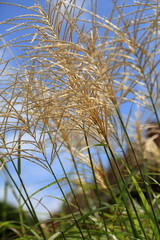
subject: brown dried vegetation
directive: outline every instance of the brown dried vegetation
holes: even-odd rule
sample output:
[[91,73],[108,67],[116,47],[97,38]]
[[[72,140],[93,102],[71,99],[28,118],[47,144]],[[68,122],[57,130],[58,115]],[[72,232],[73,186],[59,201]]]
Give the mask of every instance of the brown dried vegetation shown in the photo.
[[[160,106],[159,97],[160,90],[159,79],[159,21],[160,13],[158,0],[132,1],[125,1],[112,0],[112,10],[109,16],[103,17],[98,15],[98,0],[91,0],[89,5],[90,9],[86,11],[84,4],[89,2],[84,0],[79,6],[76,0],[65,1],[61,0],[45,0],[45,7],[37,0],[34,6],[24,7],[26,13],[4,21],[2,24],[10,25],[8,30],[2,37],[2,57],[1,86],[0,101],[1,107],[0,120],[0,146],[2,162],[1,169],[6,171],[21,198],[36,221],[38,221],[37,214],[32,204],[32,199],[38,192],[48,188],[51,184],[34,192],[30,197],[25,187],[21,170],[21,162],[29,161],[42,167],[49,175],[54,185],[58,186],[64,201],[63,214],[59,214],[59,219],[68,234],[71,228],[77,234],[79,239],[91,239],[90,231],[82,230],[88,220],[94,223],[97,228],[97,222],[103,219],[96,234],[102,234],[103,238],[116,239],[120,229],[128,234],[128,239],[141,239],[142,235],[146,239],[152,239],[160,234],[159,226],[154,207],[158,204],[160,155],[159,110]],[[18,186],[7,168],[8,163],[12,164],[20,183]],[[38,224],[41,238],[46,239],[43,224]],[[18,50],[17,56],[9,56],[8,49],[13,50],[15,46]],[[142,211],[138,212],[134,198],[138,199],[142,207]],[[59,176],[56,165],[57,160],[63,172],[63,176]],[[73,167],[69,173],[66,169],[68,158]],[[70,214],[69,227],[65,226],[64,218]],[[149,219],[143,228],[143,219],[146,215]],[[147,119],[155,119],[155,122],[144,123]],[[146,230],[150,229],[149,238],[146,237]],[[135,135],[132,130],[133,122],[135,122]],[[19,8],[19,4],[9,4]],[[41,199],[37,199],[38,203],[41,204]],[[55,215],[56,223],[60,225]],[[110,222],[105,223],[109,217]],[[108,215],[113,210],[114,214]],[[3,40],[9,36],[9,40]],[[109,167],[106,166],[109,161]]]

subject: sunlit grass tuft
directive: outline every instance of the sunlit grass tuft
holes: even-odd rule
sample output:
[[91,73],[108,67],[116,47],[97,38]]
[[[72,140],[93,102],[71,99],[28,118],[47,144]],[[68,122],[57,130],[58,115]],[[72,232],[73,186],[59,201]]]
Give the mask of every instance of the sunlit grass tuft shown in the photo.
[[[91,9],[85,9],[85,0],[79,5],[77,1],[50,1],[45,0],[45,5],[36,0],[34,6],[27,7],[11,3],[0,3],[23,8],[25,13],[3,22],[8,28],[1,41],[1,90],[0,97],[1,109],[0,116],[1,170],[6,173],[6,186],[11,188],[17,197],[20,218],[14,228],[11,222],[2,221],[1,228],[12,228],[19,239],[109,239],[146,239],[155,240],[160,239],[160,228],[159,224],[160,162],[159,80],[159,1],[135,1],[128,3],[116,0],[112,1],[113,8],[109,16],[101,17],[98,12],[98,1],[90,1]],[[56,213],[52,213],[48,206],[44,206],[50,215],[43,223],[39,218],[32,201],[38,193],[42,192],[52,186],[57,186],[61,193],[62,209]],[[40,166],[51,176],[52,182],[29,195],[21,170],[21,166],[23,161],[29,161]],[[22,215],[24,204],[34,222],[33,226],[24,223]],[[11,163],[18,178],[17,184],[7,164]],[[63,174],[60,178],[56,170],[55,160],[59,162]],[[4,230],[1,238],[6,240],[7,234]],[[71,165],[71,170],[65,169],[68,161]],[[37,198],[38,205],[42,205],[41,200]],[[53,198],[59,198],[52,192]],[[8,142],[8,134],[12,136]],[[7,202],[7,197],[4,202],[4,207]],[[11,52],[18,52],[15,56]]]

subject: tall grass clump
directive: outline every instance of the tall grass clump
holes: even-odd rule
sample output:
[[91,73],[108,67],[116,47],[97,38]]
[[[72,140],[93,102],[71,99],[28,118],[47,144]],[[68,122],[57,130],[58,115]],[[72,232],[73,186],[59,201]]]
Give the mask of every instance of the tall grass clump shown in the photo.
[[[1,2],[1,6],[16,8],[22,7],[24,14],[6,20],[1,23],[7,30],[1,37],[1,107],[0,120],[1,160],[1,171],[4,177],[6,189],[10,187],[17,200],[18,206],[19,220],[10,221],[5,218],[6,210],[1,224],[2,239],[8,239],[7,230],[13,231],[16,239],[105,239],[109,240],[134,239],[156,240],[160,239],[160,213],[159,204],[160,182],[160,131],[159,110],[160,106],[159,97],[160,90],[159,81],[160,60],[159,56],[160,38],[160,4],[158,0],[132,1],[123,1],[113,0],[109,2],[111,9],[108,14],[107,1],[104,1],[104,17],[100,12],[100,0],[80,1],[48,0],[44,1],[35,1],[33,6],[22,6],[17,4]],[[44,222],[40,219],[33,203],[34,198],[41,205],[41,199],[36,198],[37,194],[55,185],[60,190],[62,204],[61,209],[53,213],[48,205],[44,206],[50,214]],[[37,165],[49,174],[52,182],[30,194],[24,181],[21,166],[26,161],[33,162],[32,166]],[[33,223],[24,222],[25,214],[32,219]],[[63,175],[58,175],[56,163],[60,165]],[[49,194],[54,198],[58,198],[51,189]],[[66,160],[72,167],[68,171]],[[6,195],[4,202],[4,207],[8,200]],[[12,173],[13,169],[16,174],[16,179]],[[25,169],[29,176],[29,169]]]

